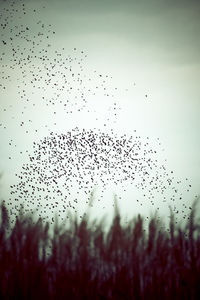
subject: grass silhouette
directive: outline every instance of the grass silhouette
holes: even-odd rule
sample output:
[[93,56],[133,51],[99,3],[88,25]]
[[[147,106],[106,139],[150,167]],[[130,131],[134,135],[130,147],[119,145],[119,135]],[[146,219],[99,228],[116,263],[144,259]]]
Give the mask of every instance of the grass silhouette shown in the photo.
[[144,219],[140,214],[122,226],[121,217],[117,205],[111,226],[105,232],[104,221],[90,221],[88,214],[84,215],[79,222],[77,216],[68,214],[70,226],[60,225],[55,221],[52,233],[48,223],[44,224],[39,218],[35,223],[30,215],[23,215],[22,208],[12,229],[6,206],[2,203],[0,209],[1,213],[0,228],[0,299],[115,299],[183,299],[200,299],[200,221],[195,218],[197,200],[192,207],[187,223],[183,226],[177,225],[172,210],[168,232],[155,215],[149,219],[148,230],[144,230]]

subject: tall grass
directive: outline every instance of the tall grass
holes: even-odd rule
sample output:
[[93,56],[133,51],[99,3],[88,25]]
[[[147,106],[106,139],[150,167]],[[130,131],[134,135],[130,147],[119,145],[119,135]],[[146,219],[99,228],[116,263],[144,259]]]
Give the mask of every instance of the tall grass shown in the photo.
[[156,216],[151,217],[148,224],[148,231],[144,227],[144,219],[140,214],[123,226],[118,208],[116,208],[112,223],[107,232],[105,230],[103,221],[91,221],[86,214],[79,222],[77,216],[70,215],[70,226],[59,225],[56,220],[52,234],[50,230],[48,223],[44,224],[39,218],[35,223],[31,216],[24,216],[22,210],[16,220],[15,225],[11,227],[5,204],[1,204],[0,239],[0,299],[115,299],[168,299],[200,299],[200,222],[195,217],[196,205],[195,201],[186,224],[182,227],[176,224],[172,211],[169,226],[169,231],[165,230],[163,225]]

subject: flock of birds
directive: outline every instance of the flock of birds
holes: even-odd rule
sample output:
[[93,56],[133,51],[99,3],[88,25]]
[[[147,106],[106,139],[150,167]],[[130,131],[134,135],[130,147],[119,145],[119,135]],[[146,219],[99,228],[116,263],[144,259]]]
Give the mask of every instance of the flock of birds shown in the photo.
[[[88,58],[84,51],[79,51],[73,47],[73,55],[66,55],[65,47],[60,50],[55,50],[50,41],[52,36],[56,33],[52,28],[51,24],[46,25],[39,18],[32,26],[22,22],[22,16],[30,13],[37,14],[36,10],[26,9],[26,5],[21,1],[21,7],[18,1],[3,1],[6,3],[10,2],[10,6],[6,5],[2,8],[0,16],[1,24],[1,41],[2,47],[0,48],[1,76],[0,88],[5,91],[14,79],[18,82],[17,86],[19,99],[24,104],[22,114],[26,111],[37,105],[31,99],[34,95],[47,106],[55,107],[54,113],[57,114],[56,107],[59,102],[60,107],[68,114],[75,112],[88,111],[87,103],[90,96],[96,97],[108,97],[113,99],[110,103],[109,113],[111,118],[106,120],[110,121],[112,116],[117,116],[117,111],[121,109],[116,106],[114,99],[118,87],[110,88],[110,82],[112,76],[101,74],[94,70],[91,76],[84,69],[84,59]],[[96,113],[95,109],[89,112]],[[16,79],[16,73],[18,74],[18,78]]]
[[[179,213],[175,205],[178,198],[181,202],[183,196],[179,186],[184,184],[188,192],[191,187],[186,178],[184,183],[181,180],[177,181],[173,175],[173,171],[167,171],[166,167],[157,160],[157,149],[150,146],[149,136],[145,140],[134,131],[133,135],[119,135],[112,128],[112,124],[116,123],[119,112],[122,108],[117,104],[116,98],[119,87],[112,86],[112,76],[102,74],[95,70],[90,74],[84,64],[87,55],[73,47],[73,55],[66,55],[66,49],[55,50],[51,42],[56,33],[52,28],[51,24],[47,25],[37,18],[38,11],[30,7],[25,2],[5,0],[0,3],[0,74],[1,78],[0,87],[3,96],[13,81],[17,82],[18,100],[22,108],[21,113],[20,127],[25,135],[30,133],[26,126],[32,126],[32,120],[26,117],[31,110],[40,108],[40,102],[46,106],[46,113],[53,108],[54,119],[59,118],[59,109],[67,115],[85,111],[92,115],[97,114],[98,121],[98,113],[95,103],[95,99],[107,98],[107,118],[103,125],[111,128],[109,133],[97,128],[87,129],[76,127],[63,133],[59,133],[52,129],[50,124],[45,125],[49,130],[49,134],[39,140],[33,142],[33,152],[26,150],[28,157],[28,162],[22,164],[21,171],[16,173],[17,181],[10,186],[10,197],[7,204],[10,208],[10,213],[14,215],[18,213],[20,203],[25,202],[25,211],[29,212],[37,210],[41,219],[54,221],[54,214],[56,210],[62,219],[68,207],[77,211],[81,195],[86,195],[86,202],[89,202],[91,190],[96,186],[100,186],[101,192],[99,202],[104,192],[110,183],[123,186],[125,192],[128,182],[143,192],[143,199],[137,199],[140,204],[145,206],[147,201],[154,205],[155,192],[160,195],[161,201],[166,202],[171,200],[174,205],[174,211]],[[13,108],[12,104],[8,107],[4,107],[1,113],[6,113]],[[0,130],[7,130],[6,122],[0,122]],[[27,24],[27,16],[33,15],[32,24]],[[14,146],[13,139],[9,139],[9,145]],[[170,188],[171,198],[166,197]],[[183,203],[182,214],[187,206]],[[12,120],[16,120],[16,116],[13,112]],[[39,127],[33,131],[38,133]],[[146,93],[143,98],[149,98]]]
[[[27,213],[33,205],[35,205],[40,217],[44,219],[51,215],[53,221],[55,209],[58,213],[58,216],[62,218],[67,209],[72,209],[77,210],[79,192],[87,194],[86,201],[88,204],[90,199],[90,194],[94,186],[101,186],[101,192],[99,200],[103,197],[103,193],[110,183],[124,186],[125,191],[127,182],[134,185],[137,189],[143,190],[143,199],[138,201],[145,206],[145,202],[149,201],[154,204],[155,193],[160,195],[161,201],[167,202],[165,194],[170,187],[174,193],[171,199],[174,203],[179,192],[177,186],[182,181],[176,182],[172,171],[168,172],[163,164],[161,166],[156,158],[157,151],[153,150],[149,145],[148,140],[144,141],[140,136],[119,136],[112,131],[108,134],[100,130],[85,130],[77,127],[63,134],[59,134],[52,132],[46,137],[38,142],[34,142],[34,150],[32,154],[29,154],[29,162],[23,165],[20,174],[15,174],[18,178],[18,183],[11,186],[11,193],[14,197],[16,204],[21,200],[25,200]],[[71,192],[76,185],[75,191]]]

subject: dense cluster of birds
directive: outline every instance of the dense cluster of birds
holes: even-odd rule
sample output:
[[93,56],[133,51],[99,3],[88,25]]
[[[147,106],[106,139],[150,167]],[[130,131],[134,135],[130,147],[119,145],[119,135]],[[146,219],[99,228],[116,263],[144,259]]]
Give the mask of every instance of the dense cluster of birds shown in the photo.
[[[67,208],[77,209],[78,197],[79,191],[83,192],[87,195],[86,202],[89,203],[90,193],[95,186],[101,186],[101,197],[103,197],[103,192],[110,183],[117,185],[122,185],[126,188],[125,183],[130,182],[134,187],[143,191],[143,197],[141,205],[148,201],[154,202],[155,192],[159,194],[164,203],[166,200],[166,193],[170,188],[173,192],[172,201],[177,200],[174,195],[181,197],[180,192],[177,187],[182,181],[176,182],[172,171],[168,172],[163,164],[160,164],[156,158],[157,151],[151,148],[147,138],[146,142],[139,136],[119,136],[112,131],[108,134],[103,132],[99,129],[93,130],[86,130],[77,127],[72,130],[62,134],[53,133],[38,142],[34,142],[34,150],[32,154],[29,154],[29,162],[23,165],[20,174],[15,174],[18,178],[19,182],[11,186],[11,193],[17,203],[21,199],[26,201],[26,207],[27,211],[36,204],[40,218],[54,214],[55,210],[59,211],[59,216],[63,216]],[[76,186],[76,192],[71,190]],[[192,186],[187,184],[188,188]]]
[[[100,185],[102,190],[101,196],[111,181],[116,185],[122,185],[126,190],[126,182],[130,182],[138,189],[142,190],[144,198],[141,204],[148,200],[154,205],[155,192],[160,194],[163,202],[167,201],[165,194],[170,188],[172,192],[171,199],[174,204],[178,197],[182,200],[182,194],[177,186],[182,183],[174,178],[173,171],[167,171],[165,166],[157,161],[157,151],[150,146],[149,137],[145,140],[135,132],[132,136],[116,134],[111,127],[109,134],[97,128],[91,129],[81,129],[77,127],[62,133],[56,133],[56,129],[52,132],[50,124],[45,124],[49,129],[50,133],[39,141],[33,141],[33,154],[26,150],[28,154],[28,162],[23,164],[20,172],[16,174],[17,180],[11,187],[9,203],[11,213],[15,214],[18,209],[19,201],[25,201],[26,210],[30,212],[36,208],[42,218],[48,218],[57,210],[61,217],[68,207],[77,210],[78,194],[82,192],[86,195],[86,202],[89,201],[90,193],[95,185]],[[59,114],[58,108],[66,113],[66,121],[68,114],[84,111],[93,115],[98,113],[95,103],[95,99],[107,98],[107,118],[103,125],[112,127],[112,124],[116,122],[121,107],[116,103],[117,93],[120,88],[113,85],[111,76],[100,73],[95,70],[89,73],[83,61],[88,57],[82,50],[72,49],[73,54],[67,56],[65,47],[58,51],[51,42],[56,33],[50,24],[45,24],[38,16],[39,12],[23,1],[13,1],[5,0],[0,3],[0,74],[1,78],[0,87],[3,96],[13,81],[17,82],[18,100],[21,106],[21,119],[18,125],[27,135],[31,132],[26,128],[31,125],[33,121],[25,118],[26,114],[31,111],[34,107],[39,110],[41,102],[45,104],[47,111],[53,108],[55,117]],[[2,114],[12,109],[12,105],[3,108]],[[0,129],[7,129],[5,122],[0,122]],[[15,146],[16,152],[16,143],[11,138],[8,145]],[[26,24],[29,15],[33,15],[30,24]],[[186,182],[187,192],[191,187],[190,183]],[[15,119],[14,111],[11,119]],[[149,98],[146,93],[144,99]],[[33,130],[38,133],[39,128]]]

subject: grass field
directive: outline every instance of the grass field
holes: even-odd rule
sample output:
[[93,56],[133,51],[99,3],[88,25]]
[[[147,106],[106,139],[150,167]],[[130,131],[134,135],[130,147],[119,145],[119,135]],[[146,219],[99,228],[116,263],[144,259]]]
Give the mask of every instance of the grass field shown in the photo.
[[149,218],[148,229],[144,229],[144,219],[140,214],[127,223],[122,225],[120,214],[117,205],[110,229],[106,232],[102,221],[91,221],[87,215],[79,221],[77,217],[68,214],[69,226],[59,225],[55,222],[52,233],[48,223],[44,224],[40,219],[34,222],[31,216],[23,215],[23,211],[18,215],[15,225],[11,227],[5,204],[1,203],[0,244],[0,299],[94,299],[160,299],[164,300],[173,299],[187,300],[192,299],[200,299],[200,221],[195,216],[197,200],[193,206],[187,222],[184,226],[177,225],[172,212],[167,231],[156,216]]

